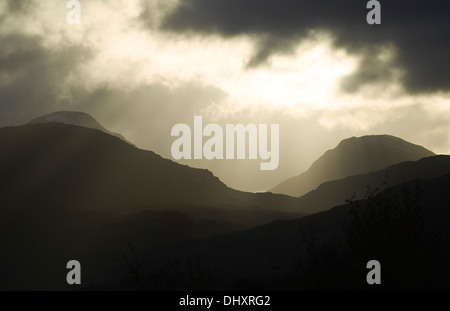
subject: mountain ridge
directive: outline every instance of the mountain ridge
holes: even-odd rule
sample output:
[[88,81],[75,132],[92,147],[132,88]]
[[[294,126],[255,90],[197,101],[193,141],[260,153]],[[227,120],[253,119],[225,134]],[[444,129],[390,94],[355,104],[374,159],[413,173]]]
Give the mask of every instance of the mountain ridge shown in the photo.
[[438,155],[420,159],[416,161],[406,161],[392,165],[384,169],[378,171],[346,177],[342,179],[329,181],[325,182],[313,190],[298,198],[302,211],[309,214],[317,213],[342,204],[351,199],[355,200],[359,200],[363,199],[368,190],[383,189],[389,187],[393,187],[399,184],[421,179],[437,178],[450,173],[450,156],[446,155]]
[[225,213],[228,220],[233,218],[248,224],[267,222],[274,219],[299,217],[299,213],[294,213],[296,200],[283,195],[246,193],[229,188],[208,170],[192,168],[162,157],[151,151],[139,149],[113,136],[94,129],[57,123],[43,123],[4,128],[0,129],[0,186],[0,194],[5,204],[16,205],[30,204],[55,205],[121,213],[131,213],[153,209],[161,210],[176,209],[180,211],[191,210],[200,216],[205,208],[212,219],[220,219]]

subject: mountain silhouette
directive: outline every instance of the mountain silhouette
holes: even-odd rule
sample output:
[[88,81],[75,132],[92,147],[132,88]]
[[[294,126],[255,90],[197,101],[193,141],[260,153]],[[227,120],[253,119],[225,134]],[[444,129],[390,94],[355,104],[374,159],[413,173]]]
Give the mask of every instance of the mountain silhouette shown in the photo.
[[[269,193],[246,193],[229,188],[208,170],[196,169],[165,159],[151,151],[142,150],[103,130],[84,116],[67,122],[47,121],[0,129],[0,289],[13,290],[73,289],[66,284],[65,264],[72,259],[80,260],[83,268],[83,289],[140,289],[145,288],[182,290],[187,288],[230,289],[290,288],[285,276],[292,275],[292,268],[309,253],[309,245],[304,238],[311,230],[318,245],[345,240],[345,225],[351,218],[351,204],[343,203],[354,194],[357,203],[367,207],[366,186],[376,187],[386,183],[384,193],[390,191],[401,196],[405,189],[420,196],[425,226],[445,240],[450,237],[449,218],[450,156],[437,156],[423,148],[390,136],[372,136],[344,141],[334,150],[328,152],[310,168],[313,173],[329,168],[331,172],[321,177],[331,179],[299,198]],[[368,164],[355,162],[358,169],[366,168],[372,171],[358,174],[348,163],[355,154],[373,162]],[[214,283],[209,283],[203,278],[210,272],[214,277]],[[138,251],[136,257],[127,257],[135,247]],[[130,284],[130,268],[137,282]],[[336,169],[329,164],[345,162]],[[401,218],[389,225],[395,229]],[[192,259],[200,261],[200,266],[192,265]],[[175,263],[187,263],[184,270]],[[401,161],[395,164],[385,165],[389,161]],[[416,158],[409,161],[402,161],[404,157]],[[382,262],[385,270],[391,263]],[[338,180],[339,174],[350,174]],[[379,154],[385,154],[385,159],[378,159]],[[384,222],[375,231],[382,230]],[[405,240],[406,248],[411,241]]]
[[[0,129],[0,269],[0,289],[65,289],[65,271],[54,267],[63,267],[69,258],[76,258],[85,264],[86,280],[99,280],[97,276],[106,273],[105,279],[113,278],[123,271],[123,266],[116,267],[130,243],[144,250],[175,244],[188,239],[200,239],[271,222],[277,219],[291,219],[305,216],[301,213],[293,213],[297,203],[296,199],[282,195],[245,193],[229,188],[210,172],[203,169],[195,169],[163,158],[151,151],[142,150],[100,130],[54,122],[44,122]],[[34,265],[28,263],[31,257]]]
[[354,137],[341,141],[337,147],[328,151],[312,164],[310,168],[305,172],[295,177],[288,179],[268,191],[270,192],[299,197],[318,187],[322,183],[354,175],[366,173],[379,170],[387,167],[391,165],[405,161],[415,161],[435,154],[421,146],[415,145],[393,136],[385,135],[374,135],[372,136]]
[[295,211],[296,200],[283,195],[246,193],[229,188],[208,170],[191,168],[163,158],[153,152],[139,149],[113,136],[94,129],[58,123],[41,123],[0,129],[0,195],[5,206],[22,206],[26,205],[53,206],[126,214],[149,210],[158,210],[162,211],[175,210],[188,213],[196,219],[229,221],[238,222],[242,225],[252,225],[265,223],[278,219],[300,217]]

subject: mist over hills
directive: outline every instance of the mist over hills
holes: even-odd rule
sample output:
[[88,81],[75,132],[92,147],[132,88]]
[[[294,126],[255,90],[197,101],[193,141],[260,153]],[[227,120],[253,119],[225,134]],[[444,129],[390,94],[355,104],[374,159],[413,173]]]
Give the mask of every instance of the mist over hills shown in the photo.
[[324,182],[343,178],[354,175],[366,173],[383,169],[391,165],[405,161],[414,161],[426,157],[434,155],[434,153],[421,146],[415,145],[393,136],[385,135],[374,135],[372,136],[354,137],[341,141],[336,148],[329,150],[311,165],[307,171],[295,177],[289,179],[269,190],[270,192],[284,194],[296,197],[303,195],[316,188]]

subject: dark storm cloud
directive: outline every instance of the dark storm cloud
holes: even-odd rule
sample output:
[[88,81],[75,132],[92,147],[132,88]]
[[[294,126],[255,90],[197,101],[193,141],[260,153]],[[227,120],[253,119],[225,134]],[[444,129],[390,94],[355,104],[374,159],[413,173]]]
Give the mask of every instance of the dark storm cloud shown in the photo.
[[258,39],[256,52],[249,61],[246,66],[248,68],[254,68],[266,63],[272,54],[281,52],[285,54],[288,54],[294,51],[297,44],[292,40],[287,38],[281,37],[268,36],[264,36]]
[[168,81],[137,84],[133,87],[127,88],[111,85],[107,82],[92,82],[87,80],[83,65],[97,57],[96,50],[85,45],[67,44],[49,47],[44,44],[45,40],[43,36],[27,34],[23,29],[12,29],[8,31],[1,31],[6,22],[3,18],[15,14],[31,14],[36,7],[30,5],[32,1],[9,1],[6,11],[0,13],[0,126],[5,126],[22,124],[37,116],[61,110],[75,110],[91,113],[104,125],[124,134],[129,134],[130,139],[141,145],[145,145],[160,150],[171,150],[167,146],[171,139],[170,130],[175,123],[191,122],[191,117],[212,103],[223,99],[225,95],[222,91],[215,87],[207,85],[195,80],[169,85]]
[[393,60],[383,60],[377,55],[381,55],[384,53],[382,47],[380,48],[371,48],[370,52],[364,51],[360,53],[362,55],[358,69],[355,73],[345,76],[341,82],[341,88],[348,93],[353,93],[358,91],[361,86],[372,83],[390,84],[395,78],[395,73],[396,65]]
[[[376,81],[391,79],[393,66],[405,72],[402,83],[411,93],[424,93],[450,89],[450,22],[448,1],[438,0],[429,2],[414,0],[380,1],[382,6],[381,15],[382,25],[367,25],[366,20],[367,11],[366,6],[367,1],[361,0],[338,1],[332,0],[317,0],[313,1],[299,0],[183,0],[176,9],[166,16],[161,26],[164,30],[186,33],[217,34],[228,37],[246,34],[254,37],[259,42],[254,56],[247,65],[251,67],[263,63],[274,53],[289,53],[296,44],[316,30],[324,30],[333,33],[336,47],[344,47],[351,53],[363,55],[359,70],[354,77],[346,80],[343,86],[347,91],[357,90],[359,86]],[[370,56],[376,56],[380,46],[386,44],[395,46],[397,52],[395,62],[388,65],[382,64],[386,70],[382,71],[370,60]],[[375,69],[376,73],[370,74]]]

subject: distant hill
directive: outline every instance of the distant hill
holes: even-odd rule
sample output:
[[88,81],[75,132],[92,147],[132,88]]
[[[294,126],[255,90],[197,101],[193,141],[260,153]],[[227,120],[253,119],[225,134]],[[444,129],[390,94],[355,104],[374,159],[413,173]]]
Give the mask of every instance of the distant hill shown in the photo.
[[115,133],[111,132],[105,128],[94,118],[90,115],[86,113],[75,111],[59,111],[45,115],[35,118],[28,122],[28,124],[54,123],[59,123],[78,126],[100,130],[101,131],[117,137],[124,141],[128,142],[122,135]]
[[436,178],[445,175],[450,174],[450,156],[443,155],[424,158],[417,161],[408,161],[396,164],[384,169],[374,172],[347,177],[343,179],[335,180],[321,184],[318,188],[302,196],[298,199],[299,205],[299,210],[306,213],[314,213],[329,209],[337,205],[345,204],[347,200],[352,199],[356,200],[363,199],[369,189],[373,190],[377,189],[382,190],[406,182],[422,179]]
[[415,145],[393,136],[385,135],[375,135],[373,136],[354,137],[342,141],[336,148],[329,150],[311,165],[307,171],[295,177],[288,179],[268,191],[270,192],[299,197],[318,187],[322,183],[355,175],[376,171],[387,167],[391,165],[405,161],[415,161],[435,154],[421,146]]

